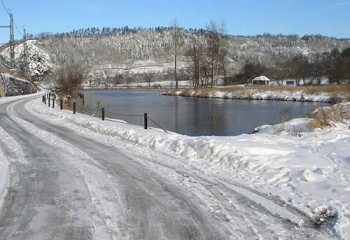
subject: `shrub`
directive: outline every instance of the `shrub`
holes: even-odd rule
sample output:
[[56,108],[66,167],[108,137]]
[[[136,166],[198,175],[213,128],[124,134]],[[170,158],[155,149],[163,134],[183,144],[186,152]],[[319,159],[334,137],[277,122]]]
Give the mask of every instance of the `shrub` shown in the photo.
[[309,116],[311,120],[308,124],[309,130],[313,130],[317,128],[323,128],[331,126],[333,122],[342,122],[345,117],[344,115],[343,117],[343,113],[341,105],[335,105],[332,107],[321,107],[312,112]]

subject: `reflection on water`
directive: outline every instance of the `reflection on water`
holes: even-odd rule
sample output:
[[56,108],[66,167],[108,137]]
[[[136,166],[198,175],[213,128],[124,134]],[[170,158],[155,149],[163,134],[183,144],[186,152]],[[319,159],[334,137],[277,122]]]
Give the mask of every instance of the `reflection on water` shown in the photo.
[[[250,100],[214,99],[204,98],[192,98],[168,96],[164,96],[160,95],[162,90],[84,90],[85,100],[85,108],[96,109],[104,107],[106,111],[112,114],[112,117],[122,119],[132,124],[143,125],[143,114],[145,113],[160,125],[168,130],[191,136],[210,135],[224,136],[237,135],[245,133],[251,133],[255,127],[265,124],[272,124],[280,122],[281,117],[280,110],[287,109],[289,118],[301,117],[306,115],[316,107],[322,105],[321,103],[290,102],[276,101]],[[75,99],[78,105],[82,104],[81,99]],[[150,122],[150,126],[155,126]]]

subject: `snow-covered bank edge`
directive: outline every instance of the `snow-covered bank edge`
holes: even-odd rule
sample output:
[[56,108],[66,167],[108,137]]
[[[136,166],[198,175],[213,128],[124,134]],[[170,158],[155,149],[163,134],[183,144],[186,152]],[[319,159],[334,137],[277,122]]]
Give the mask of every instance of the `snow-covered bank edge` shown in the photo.
[[334,101],[333,97],[329,93],[310,94],[303,91],[295,91],[291,92],[287,91],[271,91],[265,90],[261,91],[254,89],[246,88],[242,87],[242,90],[233,91],[217,90],[212,91],[208,90],[202,91],[201,89],[191,90],[187,89],[183,90],[169,90],[164,92],[163,95],[182,96],[188,97],[207,98],[235,99],[250,100],[265,100],[288,101],[316,102],[333,103]]

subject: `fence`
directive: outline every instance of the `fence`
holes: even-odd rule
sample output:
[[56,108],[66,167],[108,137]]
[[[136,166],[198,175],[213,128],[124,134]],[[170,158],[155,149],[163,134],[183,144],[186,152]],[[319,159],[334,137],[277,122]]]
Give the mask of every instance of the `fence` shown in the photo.
[[[161,129],[166,132],[167,132],[167,130],[159,124],[156,121],[149,117],[147,113],[142,114],[144,115],[138,114],[123,114],[106,111],[103,107],[100,109],[89,108],[85,108],[84,105],[79,107],[81,111],[79,113],[87,114],[91,116],[98,116],[100,115],[103,122],[106,118],[106,114],[107,115],[111,116],[111,118],[116,117],[143,117],[143,123],[144,129],[149,129],[148,124],[148,120]],[[47,94],[42,96],[42,102],[50,107],[55,108],[55,106],[56,98],[54,94],[50,93]],[[72,111],[73,115],[77,113],[77,107],[76,102],[73,102]],[[59,104],[61,110],[63,110],[63,99],[60,99]],[[83,98],[83,104],[84,102],[84,96]]]

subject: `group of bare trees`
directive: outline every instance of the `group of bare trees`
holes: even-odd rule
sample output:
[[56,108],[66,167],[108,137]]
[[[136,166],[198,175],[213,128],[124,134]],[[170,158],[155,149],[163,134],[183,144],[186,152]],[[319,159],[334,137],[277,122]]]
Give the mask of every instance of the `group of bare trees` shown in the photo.
[[213,87],[217,82],[219,77],[221,76],[225,77],[225,60],[227,55],[227,51],[226,32],[224,22],[220,25],[216,24],[213,20],[208,25],[206,30],[202,36],[192,35],[185,54],[187,58],[189,67],[188,68],[188,72],[191,79],[192,79],[193,87],[196,88],[207,86]]
[[[342,81],[350,79],[350,48],[346,48],[341,53],[338,49],[334,49],[330,52],[326,52],[321,54],[317,53],[312,56],[300,55],[296,56],[289,60],[279,64],[279,73],[277,73],[280,79],[288,78],[295,79],[298,86],[301,82],[304,84],[321,84],[321,80],[323,77],[327,77],[331,83],[335,83],[340,84]],[[306,81],[307,78],[310,81]]]
[[278,62],[275,67],[267,67],[258,62],[246,62],[240,73],[235,76],[233,80],[235,82],[243,83],[248,80],[260,75],[266,75],[273,79],[277,80],[277,84],[282,84],[284,79],[295,79],[296,85],[315,84],[321,84],[322,78],[327,77],[330,83],[335,83],[339,84],[350,79],[350,48],[346,48],[341,52],[335,48],[330,52],[325,52],[321,54],[317,53],[310,56],[301,54],[297,55],[292,58],[282,62]]
[[333,50],[328,56],[328,60],[326,65],[327,73],[328,77],[331,82],[335,82],[339,84],[342,81],[347,79],[348,81],[350,78],[350,48],[347,48],[340,53],[338,50]]
[[82,65],[78,62],[72,60],[69,60],[62,62],[61,66],[56,70],[55,75],[57,83],[57,84],[62,95],[62,96],[67,95],[72,95],[72,91],[77,88],[80,87],[82,82],[85,78],[85,72]]
[[175,88],[178,89],[177,66],[177,63],[180,49],[184,44],[184,40],[183,31],[179,26],[179,25],[175,19],[173,23],[172,34],[173,47],[174,63],[174,72]]

